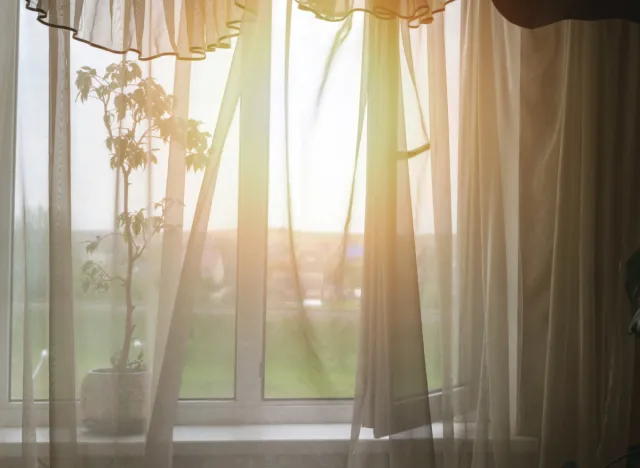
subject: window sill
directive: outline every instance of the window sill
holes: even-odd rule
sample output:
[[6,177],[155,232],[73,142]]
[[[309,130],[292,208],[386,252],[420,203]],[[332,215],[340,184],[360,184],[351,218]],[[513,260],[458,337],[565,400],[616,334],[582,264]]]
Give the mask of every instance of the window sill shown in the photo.
[[[351,426],[347,424],[274,424],[268,425],[218,426],[176,426],[174,430],[174,452],[176,456],[243,455],[310,454],[347,454],[350,442]],[[90,456],[113,456],[115,446],[118,454],[130,456],[139,456],[143,454],[144,440],[142,436],[131,436],[113,437],[92,435],[82,431],[79,435],[79,443],[83,449],[83,453]],[[0,428],[0,452],[7,457],[21,457],[21,428]],[[519,454],[536,454],[538,449],[537,440],[530,438],[516,437],[511,440],[512,451]],[[385,450],[386,440],[374,438],[371,430],[362,429],[360,439],[364,443],[375,444],[381,451]],[[43,455],[47,454],[49,433],[47,428],[38,428],[37,433],[38,449]],[[433,431],[436,451],[440,451],[442,447],[443,433],[441,424],[433,424]]]

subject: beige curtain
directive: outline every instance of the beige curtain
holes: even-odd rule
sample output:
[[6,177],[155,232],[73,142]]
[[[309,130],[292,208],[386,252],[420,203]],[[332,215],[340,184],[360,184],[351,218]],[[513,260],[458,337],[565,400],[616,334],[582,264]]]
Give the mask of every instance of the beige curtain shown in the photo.
[[[377,459],[361,437],[354,450],[357,455],[369,454],[368,463],[379,462],[383,466],[511,466],[529,463],[533,466],[556,467],[570,461],[589,467],[603,466],[626,452],[633,342],[626,332],[629,314],[623,287],[623,264],[638,245],[638,198],[633,192],[633,182],[638,179],[638,26],[618,21],[595,23],[566,22],[536,31],[522,30],[503,19],[489,1],[462,2],[460,113],[458,141],[457,223],[453,231],[455,261],[448,261],[447,236],[438,236],[438,265],[443,369],[449,369],[451,386],[442,385],[442,399],[432,399],[430,428],[419,432],[419,423],[390,435],[390,452],[396,444],[402,456]],[[443,118],[432,120],[447,96],[440,87],[440,94],[430,93],[432,160],[444,165],[443,150]],[[429,29],[430,66],[434,57],[438,20]],[[456,265],[450,301],[447,286],[450,264]],[[434,213],[446,213],[443,194],[433,204]],[[457,381],[468,392],[459,400],[453,390]],[[532,439],[534,445],[523,453],[523,437]],[[436,445],[434,434],[442,427],[442,446]],[[430,75],[430,90],[437,86],[437,75]],[[446,188],[446,177],[431,180]]]
[[620,21],[606,21],[594,23],[567,22],[522,34],[520,193],[520,213],[523,295],[519,422],[520,432],[541,438],[541,466],[557,466],[570,458],[583,467],[601,467],[626,451],[634,341],[625,332],[630,318],[624,285],[624,263],[640,245],[639,200],[635,187],[640,174],[638,129],[640,45],[638,25]]
[[[426,229],[434,233],[431,258],[418,257],[422,326],[437,326],[437,344],[431,334],[412,338],[410,281],[396,273],[403,285],[400,303],[387,306],[388,320],[377,319],[379,334],[362,333],[363,347],[392,342],[394,331],[402,330],[403,345],[388,345],[390,355],[360,354],[377,379],[386,364],[391,369],[383,380],[389,389],[386,393],[370,382],[368,388],[375,396],[379,415],[387,408],[388,451],[380,455],[362,430],[352,446],[351,461],[356,466],[414,467],[421,466],[467,467],[508,467],[531,461],[510,443],[515,434],[512,398],[515,394],[517,366],[511,356],[516,352],[519,282],[518,239],[518,122],[519,84],[520,30],[503,20],[489,0],[460,2],[428,26],[425,38],[428,73],[424,76],[429,88],[428,115],[431,145],[423,160],[417,157],[408,163],[415,242],[421,240]],[[426,349],[427,374],[411,370],[412,381],[403,380],[402,372],[418,361],[405,355],[397,361],[391,360],[423,338]],[[437,300],[429,305],[424,284],[429,280],[436,283]],[[395,402],[393,389],[405,389],[404,406]],[[420,406],[425,389],[432,389],[428,405]],[[446,76],[459,73],[460,81],[452,83]],[[363,303],[363,315],[371,312]],[[397,224],[403,219],[398,209]],[[381,282],[377,290],[382,294]]]

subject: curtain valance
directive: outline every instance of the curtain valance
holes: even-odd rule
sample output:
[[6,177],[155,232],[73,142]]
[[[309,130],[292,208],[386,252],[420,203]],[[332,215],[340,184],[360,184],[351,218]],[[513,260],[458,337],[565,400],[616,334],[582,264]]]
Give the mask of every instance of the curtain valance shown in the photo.
[[[119,53],[130,51],[137,52],[143,61],[164,55],[174,55],[186,60],[200,60],[205,58],[207,52],[229,47],[231,38],[238,34],[241,22],[250,19],[251,12],[244,8],[247,0],[25,0],[28,9],[38,12],[38,20],[45,24],[73,31],[75,39],[88,43],[96,47]],[[434,14],[442,11],[450,0],[296,0],[299,8],[310,12],[320,19],[330,21],[342,21],[355,12],[366,12],[385,19],[401,18],[414,28],[431,22]]]

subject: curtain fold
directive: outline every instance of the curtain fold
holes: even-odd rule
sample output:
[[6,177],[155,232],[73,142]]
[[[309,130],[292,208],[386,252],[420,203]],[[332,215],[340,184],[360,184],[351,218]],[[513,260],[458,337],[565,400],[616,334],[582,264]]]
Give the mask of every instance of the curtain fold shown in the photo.
[[70,36],[62,31],[51,29],[49,43],[49,87],[49,113],[50,117],[49,146],[49,253],[49,341],[48,361],[49,371],[49,420],[50,434],[49,457],[51,465],[70,468],[78,465],[76,413],[74,322],[73,285],[71,243],[72,245],[71,196],[70,88]]
[[507,86],[514,58],[513,49],[508,45],[518,40],[518,31],[508,26],[489,1],[464,2],[462,13],[459,160],[457,240],[459,244],[458,276],[460,319],[459,329],[461,378],[468,382],[474,413],[472,466],[510,466],[514,463],[510,445],[512,435],[509,390],[512,377],[509,366],[510,343],[509,322],[515,312],[509,308],[508,292],[512,287],[518,295],[517,283],[512,276],[518,273],[508,269],[507,230],[505,207],[508,197],[518,197],[517,192],[509,193],[503,181],[504,161],[518,156],[514,147],[506,144],[508,114],[501,118],[505,103],[517,98],[517,90]]
[[429,419],[427,380],[422,340],[418,283],[407,162],[401,155],[406,151],[400,68],[400,31],[396,22],[371,18],[366,25],[369,40],[367,53],[370,57],[367,88],[369,92],[367,120],[369,138],[367,148],[367,197],[364,248],[360,363],[359,382],[356,398],[356,408],[362,400],[364,426],[373,428],[376,438],[424,425]]
[[201,270],[201,265],[209,220],[224,145],[240,98],[241,88],[239,84],[241,78],[242,50],[247,47],[240,43],[236,46],[236,53],[232,62],[211,144],[210,156],[204,175],[182,265],[172,265],[181,270],[173,303],[169,303],[173,310],[170,316],[162,363],[158,370],[158,380],[155,391],[145,449],[145,466],[152,467],[171,466],[173,454],[173,428],[176,423],[176,417],[182,373],[185,363],[186,348],[192,325],[192,315],[196,295],[195,290]]
[[[166,221],[169,225],[174,227],[165,232],[162,241],[162,247],[160,273],[161,282],[158,303],[158,314],[155,320],[155,336],[153,353],[151,357],[154,367],[154,380],[152,389],[153,395],[157,392],[158,379],[164,357],[167,338],[179,281],[180,268],[182,264],[183,234],[182,230],[177,228],[184,225],[184,203],[172,203],[167,207]],[[179,177],[178,175],[186,174],[186,158],[187,152],[185,142],[178,139],[172,139],[170,143],[169,154],[167,162],[167,172],[177,176],[167,178],[165,195],[168,200],[185,200],[185,189],[186,177]],[[174,74],[174,91],[178,97],[174,103],[173,115],[178,119],[186,121],[189,117],[189,101],[190,93],[191,63],[187,61],[176,62]],[[149,400],[155,402],[155,395]]]

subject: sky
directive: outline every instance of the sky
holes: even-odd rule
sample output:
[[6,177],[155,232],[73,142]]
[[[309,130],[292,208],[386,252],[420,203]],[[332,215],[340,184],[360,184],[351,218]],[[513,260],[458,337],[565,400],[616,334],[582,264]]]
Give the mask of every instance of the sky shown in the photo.
[[[340,24],[318,21],[311,13],[293,9],[290,70],[290,149],[294,222],[295,229],[317,232],[340,232],[344,224],[354,163],[358,116],[362,46],[363,14],[354,15],[353,29],[337,56],[320,105],[316,107],[316,99],[327,56]],[[17,151],[18,187],[24,179],[28,206],[46,205],[48,177],[48,47],[48,29],[36,21],[36,15],[23,9],[21,13],[20,35]],[[72,223],[75,230],[109,230],[113,220],[115,175],[109,167],[100,103],[90,101],[83,103],[73,100],[71,104],[72,172]],[[272,34],[271,121],[269,192],[269,226],[276,228],[286,225],[286,183],[284,161],[284,86],[285,2],[275,1]],[[192,64],[190,117],[202,121],[206,130],[213,131],[234,50],[219,50]],[[237,225],[239,124],[237,114],[224,151],[209,225],[211,229],[234,229]],[[429,232],[433,229],[428,162],[427,155],[411,162],[412,184],[416,230]],[[459,2],[448,5],[446,14],[447,76],[449,90],[456,90],[459,71]],[[71,47],[71,80],[80,66],[87,65],[102,71],[109,64],[121,60],[118,56],[72,40]],[[170,93],[173,88],[174,58],[165,57],[141,64],[144,73],[150,73]],[[364,164],[358,166],[352,231],[362,232],[364,224]],[[151,189],[154,201],[162,198],[166,181],[167,150],[157,145],[159,162],[153,169]],[[453,183],[457,169],[457,94],[449,91],[450,137]],[[186,178],[185,227],[191,223],[202,176],[190,174]],[[132,183],[134,207],[147,206],[148,176],[141,173]],[[405,93],[409,145],[413,134],[420,137],[417,108],[411,106],[411,95]],[[417,44],[426,45],[426,34],[423,28],[412,33]],[[426,61],[417,61],[417,77],[426,80]],[[411,90],[408,74],[404,73],[403,88]],[[421,96],[422,101],[428,109],[428,96]]]

